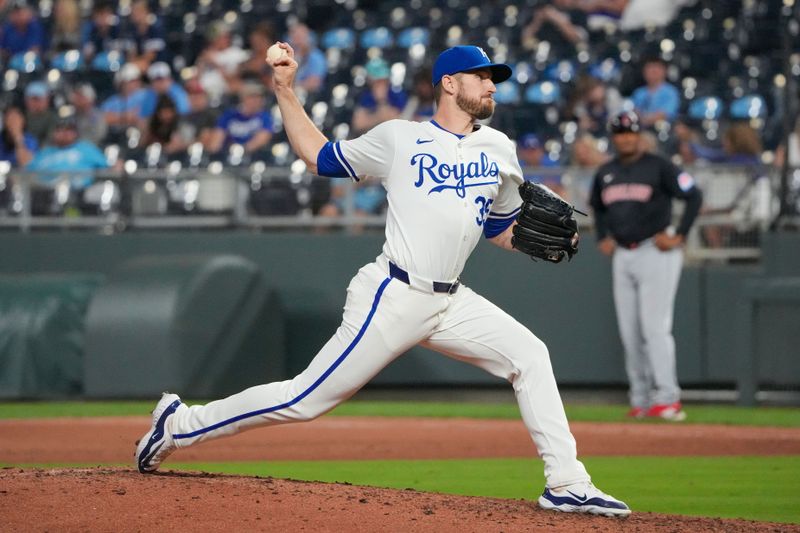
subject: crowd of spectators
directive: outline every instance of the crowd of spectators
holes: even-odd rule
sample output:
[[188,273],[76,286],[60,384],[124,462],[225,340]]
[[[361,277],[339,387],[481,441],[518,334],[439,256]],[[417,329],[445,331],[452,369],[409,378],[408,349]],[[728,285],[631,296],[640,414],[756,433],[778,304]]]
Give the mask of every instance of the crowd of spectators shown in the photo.
[[[296,83],[309,108],[320,102],[332,111],[341,92],[347,96],[335,124],[346,124],[345,135],[356,136],[393,117],[426,121],[435,111],[429,68],[424,60],[394,57],[373,47],[343,78],[333,66],[346,50],[326,55],[318,39],[330,27],[317,20],[315,31],[293,16],[278,28],[266,22],[227,15],[204,26],[192,57],[180,56],[169,46],[159,4],[141,0],[127,2],[54,0],[46,23],[38,14],[40,4],[27,0],[0,0],[4,23],[0,29],[0,65],[21,75],[2,99],[0,158],[11,166],[43,171],[76,168],[120,167],[121,159],[141,159],[149,147],[158,146],[156,166],[175,161],[188,162],[190,153],[203,152],[201,160],[243,165],[255,162],[291,164],[292,158],[276,160],[274,147],[286,140],[274,118],[270,70],[264,61],[267,48],[280,38],[293,45],[300,67]],[[550,85],[565,92],[553,101],[517,98],[508,105],[501,102],[492,123],[517,140],[519,157],[527,178],[543,181],[565,194],[558,167],[572,166],[589,172],[607,159],[606,122],[622,109],[636,109],[651,132],[643,137],[649,148],[689,164],[703,161],[755,165],[764,161],[762,135],[765,114],[760,111],[720,129],[717,114],[704,121],[686,113],[686,86],[669,60],[671,51],[662,45],[649,54],[638,54],[633,74],[623,81],[616,64],[609,69],[580,67]],[[532,65],[545,46],[571,51],[562,61],[584,53],[597,31],[647,31],[670,24],[684,4],[694,4],[693,0],[557,0],[547,3],[532,1],[518,11],[511,43],[517,43],[516,59],[529,57]],[[354,211],[365,214],[380,213],[386,204],[381,186],[363,182],[355,186]],[[344,210],[344,188],[337,182],[316,211],[325,216],[337,216]],[[64,59],[82,64],[84,69],[62,68],[62,77],[53,77],[40,65],[44,61],[54,66]],[[545,115],[525,115],[527,102],[544,109]],[[364,83],[356,89],[340,81],[358,78],[361,67]],[[783,161],[786,150],[780,146],[767,146]],[[83,74],[106,68],[106,77]],[[72,186],[84,187],[89,181],[77,178]],[[792,161],[800,150],[788,148]]]

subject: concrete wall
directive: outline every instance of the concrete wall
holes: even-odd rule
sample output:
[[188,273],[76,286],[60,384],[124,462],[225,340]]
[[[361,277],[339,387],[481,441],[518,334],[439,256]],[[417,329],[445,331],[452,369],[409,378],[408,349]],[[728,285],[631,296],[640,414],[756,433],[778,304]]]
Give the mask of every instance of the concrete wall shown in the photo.
[[[111,274],[124,261],[144,255],[175,254],[232,254],[242,256],[263,267],[270,289],[278,293],[286,320],[287,376],[301,370],[338,326],[347,284],[358,268],[380,254],[383,234],[352,236],[337,234],[264,233],[241,231],[130,233],[108,236],[80,233],[0,234],[0,273],[69,272]],[[623,384],[625,380],[612,298],[609,260],[596,252],[588,235],[581,251],[571,263],[555,265],[533,262],[521,254],[505,252],[485,242],[479,245],[462,276],[463,282],[514,316],[548,344],[558,381],[564,384]],[[731,384],[735,377],[733,353],[739,348],[731,334],[730,310],[739,301],[738,289],[746,278],[765,273],[750,266],[684,269],[676,305],[675,328],[679,357],[679,377],[683,384]],[[372,383],[390,384],[497,383],[493,378],[476,369],[416,347],[387,368]],[[796,360],[794,346],[767,340],[759,345],[760,368],[768,382],[787,382],[800,386],[800,372],[787,375],[786,364]],[[799,274],[800,246],[788,250],[778,239],[765,254],[775,271]],[[759,314],[758,325],[783,328],[792,326],[777,316],[786,309]]]

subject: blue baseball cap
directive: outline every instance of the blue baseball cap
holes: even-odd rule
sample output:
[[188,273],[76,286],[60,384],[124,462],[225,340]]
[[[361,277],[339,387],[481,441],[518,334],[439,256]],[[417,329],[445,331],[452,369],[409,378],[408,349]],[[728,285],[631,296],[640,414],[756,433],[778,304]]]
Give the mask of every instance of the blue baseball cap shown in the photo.
[[484,68],[490,69],[492,74],[492,81],[497,84],[510,78],[513,70],[508,65],[499,63],[492,63],[489,57],[482,48],[475,46],[455,46],[440,53],[433,67],[432,80],[434,87],[440,82],[443,76]]
[[43,98],[49,96],[50,92],[49,88],[44,82],[40,81],[35,81],[28,84],[25,89],[24,92],[25,97],[36,97]]
[[527,133],[518,138],[518,146],[524,149],[537,149],[542,147],[542,143],[537,135],[533,133]]

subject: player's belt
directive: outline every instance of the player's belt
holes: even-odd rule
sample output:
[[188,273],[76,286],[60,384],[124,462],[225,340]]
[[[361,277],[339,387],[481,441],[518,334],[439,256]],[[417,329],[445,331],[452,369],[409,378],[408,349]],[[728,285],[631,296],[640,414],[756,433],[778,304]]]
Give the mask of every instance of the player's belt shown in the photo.
[[641,247],[653,238],[648,238],[640,241],[626,242],[617,243],[622,247],[629,250],[634,250]]
[[[440,293],[455,294],[460,286],[460,281],[456,281],[451,283],[433,281],[432,286],[433,292]],[[407,272],[392,262],[389,262],[389,273],[391,277],[410,285],[410,280],[408,272]]]

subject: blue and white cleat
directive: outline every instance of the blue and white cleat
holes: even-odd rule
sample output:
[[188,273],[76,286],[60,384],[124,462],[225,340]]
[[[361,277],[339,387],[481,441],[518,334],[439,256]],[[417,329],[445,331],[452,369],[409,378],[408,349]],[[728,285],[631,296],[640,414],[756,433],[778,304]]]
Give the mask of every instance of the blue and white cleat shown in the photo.
[[562,487],[556,490],[545,488],[544,492],[538,499],[539,506],[544,509],[566,512],[595,514],[612,517],[624,517],[630,515],[631,511],[625,503],[599,490],[590,482],[584,482]]
[[166,457],[170,455],[176,448],[171,435],[166,427],[167,419],[180,408],[187,408],[180,399],[178,395],[165,392],[152,413],[152,427],[138,442],[135,456],[137,469],[142,473],[155,472]]

